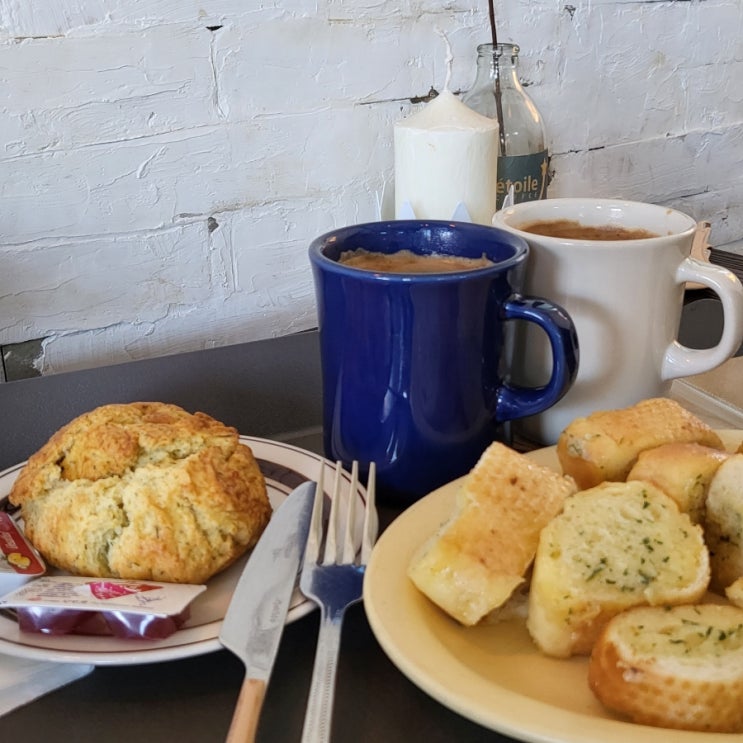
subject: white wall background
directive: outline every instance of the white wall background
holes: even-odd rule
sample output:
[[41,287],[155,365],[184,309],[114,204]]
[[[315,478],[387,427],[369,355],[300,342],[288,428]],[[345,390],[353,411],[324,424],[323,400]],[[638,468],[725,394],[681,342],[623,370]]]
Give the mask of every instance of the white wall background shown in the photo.
[[[392,178],[392,124],[415,109],[412,101],[444,86],[445,48],[436,28],[446,33],[454,51],[452,90],[467,90],[474,78],[476,44],[490,41],[486,0],[0,0],[0,345],[46,337],[39,368],[47,373],[293,333],[315,325],[313,288],[306,251],[310,239],[335,226],[377,218],[377,198],[385,178]],[[620,196],[670,205],[712,222],[712,245],[721,245],[743,238],[743,8],[738,0],[496,0],[500,40],[520,43],[522,77],[546,121],[554,172],[550,195]]]

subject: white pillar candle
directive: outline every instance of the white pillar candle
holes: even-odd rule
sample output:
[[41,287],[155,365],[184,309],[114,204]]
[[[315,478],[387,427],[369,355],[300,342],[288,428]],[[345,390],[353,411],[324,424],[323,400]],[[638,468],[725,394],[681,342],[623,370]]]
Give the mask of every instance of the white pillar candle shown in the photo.
[[395,214],[398,219],[404,213],[403,206],[408,203],[418,219],[451,219],[459,203],[463,204],[473,222],[490,225],[496,209],[499,136],[497,121],[475,112],[446,89],[419,111],[394,125],[394,148]]

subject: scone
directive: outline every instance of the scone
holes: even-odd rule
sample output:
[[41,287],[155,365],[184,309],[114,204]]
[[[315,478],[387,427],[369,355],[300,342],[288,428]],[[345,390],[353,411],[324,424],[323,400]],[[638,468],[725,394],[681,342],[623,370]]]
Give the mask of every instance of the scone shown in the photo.
[[688,606],[639,608],[625,612],[610,621],[595,645],[589,664],[588,679],[593,693],[606,707],[627,716],[635,723],[677,729],[725,733],[743,732],[743,608],[724,605],[705,604]]
[[536,644],[545,654],[556,657],[589,654],[599,634],[609,619],[625,609],[640,605],[678,604],[698,601],[705,593],[709,580],[709,558],[700,526],[692,524],[687,514],[680,512],[672,498],[648,483],[634,481],[625,483],[605,483],[568,497],[563,510],[542,531],[534,563],[529,600],[527,627]]
[[26,464],[9,495],[10,502],[20,506],[26,535],[49,563],[73,574],[200,584],[233,562],[257,541],[272,514],[264,479],[250,449],[239,442],[237,431],[202,413],[191,414],[174,405],[144,402],[103,406],[79,417],[58,431]]
[[718,469],[710,483],[706,501],[705,536],[709,548],[712,574],[712,587],[718,591],[723,590],[743,575],[743,453],[737,453],[730,456]]
[[552,470],[537,464],[503,444],[492,443],[466,478],[458,494],[456,511],[437,533],[430,537],[414,555],[408,568],[408,575],[419,590],[463,625],[471,626],[507,601],[516,588],[524,582],[525,574],[533,559],[541,529],[562,507],[565,498],[576,490],[575,483]]
[[717,449],[724,450],[723,441],[709,426],[674,401],[666,398],[652,398],[623,409],[596,412],[586,417],[576,419],[565,428],[558,439],[557,453],[563,472],[575,479],[580,488],[586,489],[605,481],[624,481],[641,452],[670,442],[693,442]]
[[627,480],[640,480],[649,482],[662,490],[674,500],[682,511],[688,513],[693,523],[702,524],[704,520],[706,495],[710,482],[719,467],[730,455],[724,451],[695,443],[683,442],[672,442],[641,452],[636,462],[627,476]]

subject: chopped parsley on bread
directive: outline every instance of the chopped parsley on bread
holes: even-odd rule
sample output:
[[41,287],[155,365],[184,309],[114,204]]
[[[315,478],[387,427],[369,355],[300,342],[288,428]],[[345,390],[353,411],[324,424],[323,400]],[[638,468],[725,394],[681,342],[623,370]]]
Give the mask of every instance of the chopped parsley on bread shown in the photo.
[[743,731],[743,609],[736,606],[705,604],[670,607],[646,607],[629,610],[615,617],[606,625],[591,654],[588,672],[589,686],[598,699],[608,708],[639,724],[704,732],[734,733]]
[[543,529],[534,563],[529,599],[527,627],[537,646],[547,655],[564,658],[573,655],[588,654],[607,621],[620,612],[634,606],[689,603],[700,600],[705,594],[710,577],[709,559],[701,527],[693,524],[670,497],[648,483],[636,481],[624,483],[604,483],[567,498],[563,511]]
[[493,445],[463,483],[452,518],[422,546],[409,566],[409,576],[421,591],[464,625],[495,623],[505,618],[522,617],[537,648],[551,657],[590,656],[588,682],[595,696],[606,708],[635,723],[696,731],[743,733],[743,521],[743,442],[734,453],[726,450],[718,433],[672,400],[652,399],[622,410],[604,411],[579,419],[565,429],[556,448],[561,474],[525,469],[525,457],[501,445]]
[[705,516],[707,493],[711,481],[721,464],[730,456],[729,452],[692,442],[671,442],[640,453],[636,462],[627,476],[627,480],[641,480],[655,485],[674,500],[682,511],[687,512],[694,523],[703,524]]

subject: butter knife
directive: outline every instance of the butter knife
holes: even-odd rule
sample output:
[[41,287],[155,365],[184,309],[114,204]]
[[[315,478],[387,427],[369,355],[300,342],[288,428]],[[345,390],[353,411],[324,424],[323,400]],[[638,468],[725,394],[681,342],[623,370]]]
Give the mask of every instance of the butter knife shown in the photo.
[[312,510],[316,483],[309,481],[296,488],[276,510],[249,558],[234,592],[220,631],[219,641],[245,664],[246,672],[227,737],[228,743],[246,743],[255,739],[259,715],[285,623],[289,605],[303,556]]

